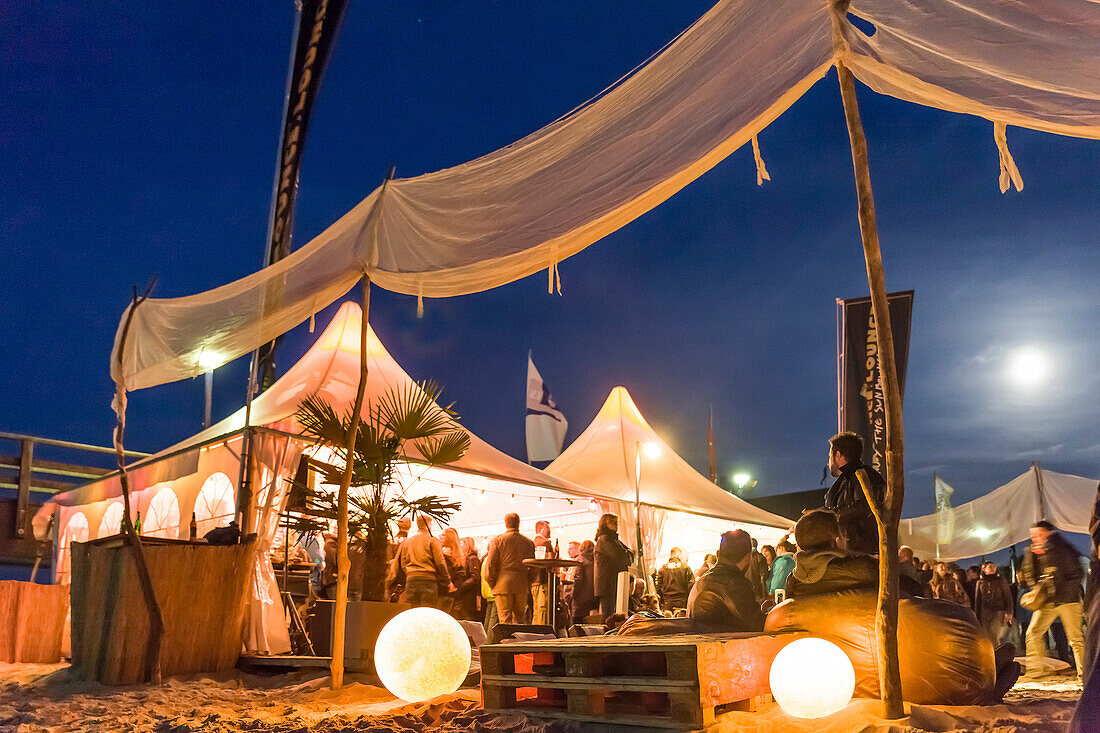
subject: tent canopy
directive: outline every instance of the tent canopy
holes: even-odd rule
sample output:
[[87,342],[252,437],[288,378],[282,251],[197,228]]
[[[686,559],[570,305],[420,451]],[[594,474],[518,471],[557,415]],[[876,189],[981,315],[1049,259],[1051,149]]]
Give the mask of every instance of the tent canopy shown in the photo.
[[947,561],[988,555],[1028,539],[1030,526],[1044,518],[1065,532],[1089,533],[1088,524],[1098,497],[1098,480],[1033,468],[1004,485],[973,501],[932,514],[902,520],[899,527],[899,541],[911,547],[922,558],[938,558]]
[[195,376],[268,343],[340,297],[364,274],[385,289],[421,297],[447,297],[487,290],[545,269],[554,287],[558,263],[654,208],[756,136],[840,61],[873,90],[925,105],[982,116],[994,122],[1005,188],[1010,177],[1023,186],[1005,141],[1005,124],[1094,139],[1100,138],[1100,66],[1095,61],[1100,35],[1100,4],[1091,0],[854,0],[849,12],[874,25],[868,36],[828,0],[722,0],[657,56],[598,98],[511,145],[465,164],[412,178],[388,181],[308,244],[281,261],[233,283],[188,297],[147,300],[134,314],[124,353],[119,353],[120,326],[111,363],[113,379],[128,391]]
[[[628,504],[634,503],[636,482],[641,504],[662,509],[766,527],[790,528],[790,520],[758,508],[726,492],[702,476],[668,446],[645,420],[625,387],[619,386],[613,389],[594,420],[576,440],[544,470],[554,476],[589,487],[595,493]],[[640,474],[635,473],[640,464]]]

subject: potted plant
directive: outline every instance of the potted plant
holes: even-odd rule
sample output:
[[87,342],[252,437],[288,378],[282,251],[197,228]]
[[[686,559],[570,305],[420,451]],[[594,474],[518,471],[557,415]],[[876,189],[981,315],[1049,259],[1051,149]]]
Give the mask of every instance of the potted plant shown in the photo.
[[[470,435],[459,427],[453,406],[439,406],[440,385],[430,381],[402,386],[384,393],[362,416],[351,457],[345,448],[352,417],[351,409],[341,415],[319,395],[311,395],[301,403],[296,413],[302,436],[332,451],[333,463],[310,459],[323,484],[339,485],[349,459],[353,467],[348,495],[348,531],[353,547],[364,554],[362,584],[364,601],[385,601],[388,547],[391,541],[391,527],[396,519],[424,514],[444,524],[461,505],[434,494],[411,499],[399,491],[398,467],[404,463],[428,467],[458,462],[470,446]],[[299,531],[326,531],[328,519],[338,518],[336,495],[295,482],[295,489],[305,494],[312,516],[303,516],[291,527]]]

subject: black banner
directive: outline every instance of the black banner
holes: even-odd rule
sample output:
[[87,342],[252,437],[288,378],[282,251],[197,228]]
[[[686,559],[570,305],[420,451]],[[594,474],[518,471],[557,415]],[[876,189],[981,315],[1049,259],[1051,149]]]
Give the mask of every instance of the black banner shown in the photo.
[[301,158],[312,109],[320,87],[321,80],[348,4],[348,0],[299,0],[300,8],[293,60],[288,86],[288,90],[274,198],[266,264],[277,262],[289,254],[294,206],[298,184]]
[[[886,428],[885,411],[879,370],[880,366],[877,338],[877,329],[869,297],[838,301],[838,423],[840,431],[852,431],[862,436],[864,441],[864,461],[885,477]],[[904,396],[904,391],[914,291],[906,291],[888,295],[895,359],[900,389]]]

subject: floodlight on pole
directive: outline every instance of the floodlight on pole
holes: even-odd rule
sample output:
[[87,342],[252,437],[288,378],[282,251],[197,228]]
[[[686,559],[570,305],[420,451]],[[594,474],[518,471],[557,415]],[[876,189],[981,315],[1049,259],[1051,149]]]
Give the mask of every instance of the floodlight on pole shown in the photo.
[[742,489],[750,482],[751,478],[750,474],[743,473],[739,473],[732,476],[733,482],[737,485],[738,489]]
[[216,351],[203,349],[198,356],[198,363],[204,370],[204,407],[203,428],[210,427],[212,420],[212,406],[213,372],[215,368],[222,365],[224,359],[222,355]]

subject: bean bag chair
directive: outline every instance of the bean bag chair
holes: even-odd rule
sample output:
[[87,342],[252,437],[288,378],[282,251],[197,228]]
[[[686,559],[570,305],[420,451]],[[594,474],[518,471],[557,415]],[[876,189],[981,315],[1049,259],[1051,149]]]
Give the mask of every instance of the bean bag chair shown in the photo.
[[[914,704],[960,706],[988,703],[995,697],[996,667],[993,646],[969,608],[946,601],[922,598],[902,598],[899,609],[898,647],[903,697]],[[848,654],[854,666],[856,680],[855,697],[880,698],[878,654],[875,627],[877,593],[864,590],[853,590],[788,599],[771,610],[766,619],[765,632],[802,630],[836,644]]]

